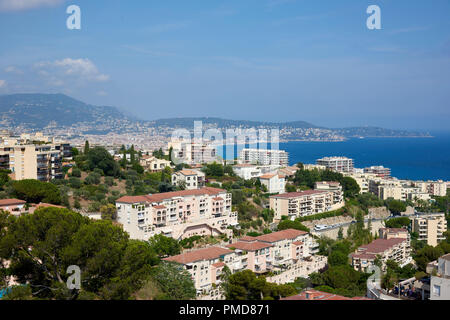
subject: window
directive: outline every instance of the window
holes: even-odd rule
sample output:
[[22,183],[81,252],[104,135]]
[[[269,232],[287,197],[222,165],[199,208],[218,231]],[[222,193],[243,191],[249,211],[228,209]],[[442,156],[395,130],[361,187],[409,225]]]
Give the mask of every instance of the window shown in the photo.
[[434,285],[433,288],[433,293],[434,295],[439,297],[440,295],[440,291],[441,287],[438,285]]

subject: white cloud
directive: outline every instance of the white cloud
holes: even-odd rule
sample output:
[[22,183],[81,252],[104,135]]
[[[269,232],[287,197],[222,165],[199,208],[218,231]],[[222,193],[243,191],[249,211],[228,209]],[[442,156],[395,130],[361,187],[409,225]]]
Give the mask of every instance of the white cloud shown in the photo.
[[16,67],[14,66],[9,66],[4,69],[4,70],[6,73],[23,74],[23,71],[22,71]]
[[0,11],[21,11],[31,9],[33,9],[45,6],[55,6],[60,4],[64,2],[64,0],[0,0]]
[[65,59],[53,61],[54,62],[40,62],[35,64],[34,67],[38,72],[42,76],[48,76],[67,79],[76,78],[81,80],[99,82],[104,82],[109,80],[109,76],[104,74],[100,73],[98,69],[93,62],[88,59],[79,59],[65,58]]
[[6,81],[4,80],[0,80],[0,88],[4,88],[2,87],[6,86]]

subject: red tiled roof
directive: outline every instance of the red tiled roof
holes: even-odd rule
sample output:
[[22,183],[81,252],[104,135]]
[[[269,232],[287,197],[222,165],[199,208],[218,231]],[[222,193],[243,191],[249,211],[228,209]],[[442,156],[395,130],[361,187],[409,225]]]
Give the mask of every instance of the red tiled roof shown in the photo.
[[219,268],[225,266],[225,263],[223,262],[219,262],[211,265],[214,266],[212,267]]
[[49,207],[62,208],[66,208],[63,206],[57,205],[46,203],[40,203],[36,205],[36,209],[40,208]]
[[241,241],[254,241],[258,239],[255,237],[249,236],[247,235],[238,240]]
[[0,202],[0,206],[18,205],[21,205],[26,203],[26,201],[17,199],[1,199]]
[[303,242],[301,241],[297,241],[293,242],[293,244],[298,246],[299,245],[303,245]]
[[252,251],[259,250],[265,248],[272,247],[273,245],[267,243],[259,242],[260,241],[249,242],[245,241],[241,242],[238,241],[238,242],[231,244],[227,245],[227,247],[232,248],[234,248],[246,251]]
[[212,199],[215,201],[221,201],[225,200],[221,197],[216,197]]
[[298,192],[293,192],[276,195],[271,196],[271,198],[295,198],[308,195],[318,194],[327,192],[329,191],[323,190],[308,190],[304,191]]
[[405,232],[408,232],[408,230],[404,228],[381,228],[381,230],[384,230],[388,232],[389,233]]
[[166,209],[166,206],[162,205],[155,205],[157,206],[153,206],[153,208],[158,209]]
[[125,196],[120,198],[115,202],[120,203],[141,203],[148,202],[146,203],[158,202],[175,197],[179,197],[201,195],[216,195],[227,191],[222,189],[209,187],[204,187],[200,189],[178,191],[162,193],[150,195],[138,196]]
[[293,239],[301,235],[307,234],[307,232],[293,229],[288,229],[264,235],[263,235],[256,237],[257,240],[265,242],[270,242],[270,243],[286,239]]
[[[365,250],[361,253],[372,254],[381,253],[394,246],[403,242],[407,241],[407,239],[401,238],[393,238],[389,239],[377,239],[366,245],[360,246],[357,250],[363,249]],[[357,255],[359,252],[354,253]]]
[[307,290],[297,295],[284,298],[281,298],[281,300],[373,300],[365,297],[357,297],[351,298],[338,295],[330,293],[319,291],[313,289],[311,290]]
[[266,174],[259,177],[261,179],[269,179],[273,178],[276,174]]
[[170,257],[162,259],[162,260],[177,262],[181,264],[185,264],[197,261],[217,259],[226,254],[230,254],[234,251],[218,247],[210,247],[208,248],[200,249]]

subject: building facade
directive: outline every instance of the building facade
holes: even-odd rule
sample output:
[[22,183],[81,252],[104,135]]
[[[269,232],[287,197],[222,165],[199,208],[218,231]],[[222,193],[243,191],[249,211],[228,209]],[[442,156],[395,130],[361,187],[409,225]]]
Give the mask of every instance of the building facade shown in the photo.
[[448,231],[447,230],[447,221],[444,213],[440,213],[436,214],[423,214],[417,215],[411,218],[412,222],[412,231],[417,233],[419,236],[418,240],[426,241],[428,245],[433,246],[437,246],[440,241],[445,240],[444,232]]
[[172,184],[178,186],[184,186],[188,190],[192,190],[201,188],[205,186],[205,173],[199,170],[193,170],[185,169],[180,171],[179,171],[172,174]]
[[230,226],[238,226],[237,213],[232,211],[232,195],[225,190],[215,188],[205,187],[200,189],[188,190],[141,196],[125,196],[118,199],[116,203],[118,222],[122,224],[125,231],[129,233],[132,239],[147,240],[158,233],[177,239],[182,239],[197,235],[208,235],[217,236],[223,234],[232,236],[232,230],[226,228]]
[[283,150],[267,149],[263,149],[245,148],[240,151],[239,156],[239,163],[244,164],[273,165],[285,167],[289,165],[289,156],[287,152]]
[[430,300],[450,300],[450,254],[446,254],[438,259],[438,267],[436,276],[431,276]]
[[338,172],[353,172],[354,166],[354,160],[346,157],[326,157],[316,160],[316,164],[324,166],[329,169]]

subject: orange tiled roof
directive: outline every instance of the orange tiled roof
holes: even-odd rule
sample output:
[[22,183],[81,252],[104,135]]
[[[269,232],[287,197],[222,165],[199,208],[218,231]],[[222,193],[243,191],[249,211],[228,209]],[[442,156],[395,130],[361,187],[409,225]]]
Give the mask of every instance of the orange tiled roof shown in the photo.
[[305,191],[297,192],[293,192],[287,193],[271,196],[271,198],[295,198],[307,195],[310,195],[324,193],[329,192],[325,190],[307,190]]
[[283,300],[373,300],[365,297],[357,297],[351,298],[338,295],[330,293],[319,291],[313,289],[311,290],[307,290],[297,295],[289,297],[283,298],[280,299]]
[[270,243],[286,239],[293,239],[301,235],[307,234],[307,232],[293,229],[288,229],[264,235],[263,235],[256,237],[257,240],[265,242],[270,242]]
[[0,206],[18,205],[21,205],[26,203],[26,201],[17,199],[1,199],[0,202]]
[[177,262],[181,264],[185,264],[197,261],[217,259],[224,255],[232,253],[233,251],[226,249],[214,246],[208,248],[200,249],[170,257],[162,259],[168,261]]
[[208,187],[204,187],[200,189],[178,191],[162,193],[150,195],[138,196],[125,196],[120,198],[115,202],[120,203],[142,203],[146,202],[149,203],[156,202],[160,202],[166,199],[170,199],[174,197],[179,197],[199,195],[218,195],[227,191],[222,189],[216,188]]

